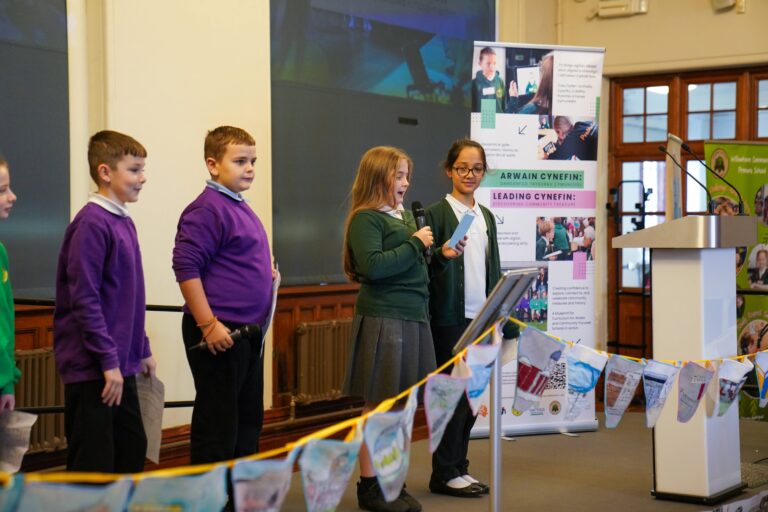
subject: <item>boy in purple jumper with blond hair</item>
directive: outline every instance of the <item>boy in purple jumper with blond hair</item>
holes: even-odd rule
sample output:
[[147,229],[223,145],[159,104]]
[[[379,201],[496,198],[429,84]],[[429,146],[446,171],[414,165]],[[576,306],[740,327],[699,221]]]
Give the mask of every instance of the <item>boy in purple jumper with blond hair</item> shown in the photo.
[[[265,229],[253,210],[246,204],[241,193],[249,189],[254,177],[255,141],[245,130],[229,126],[221,126],[209,132],[205,140],[204,157],[211,178],[203,192],[181,213],[173,253],[173,268],[185,301],[182,330],[188,360],[195,384],[196,394],[191,427],[191,463],[196,464],[232,459],[256,453],[263,421],[263,379],[262,336],[260,331],[233,343],[230,332],[246,325],[256,324],[265,328],[272,301],[272,282],[275,276],[271,263],[271,254]],[[205,348],[198,350],[191,349],[201,343]]]
[[88,150],[90,173],[98,188],[67,228],[58,261],[54,323],[54,350],[57,367],[65,387],[65,426],[68,443],[67,470],[130,473],[143,471],[147,442],[142,422],[135,378],[136,374],[154,375],[156,367],[145,331],[145,289],[142,264],[135,226],[129,216],[126,203],[135,202],[145,181],[144,169],[147,152],[141,144],[129,136],[113,131],[100,131],[90,139]]

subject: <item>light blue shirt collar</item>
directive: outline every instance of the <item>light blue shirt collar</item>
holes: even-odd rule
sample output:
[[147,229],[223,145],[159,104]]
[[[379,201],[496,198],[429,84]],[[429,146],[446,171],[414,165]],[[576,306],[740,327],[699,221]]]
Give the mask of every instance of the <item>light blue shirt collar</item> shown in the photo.
[[240,193],[236,193],[224,186],[219,183],[209,179],[205,181],[208,187],[220,192],[237,201],[244,201],[244,199]]

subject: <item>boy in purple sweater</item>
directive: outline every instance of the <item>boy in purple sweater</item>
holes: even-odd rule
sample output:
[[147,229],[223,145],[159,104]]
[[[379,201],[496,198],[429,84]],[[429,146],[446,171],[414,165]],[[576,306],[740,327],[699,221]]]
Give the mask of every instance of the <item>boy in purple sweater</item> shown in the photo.
[[54,323],[54,350],[57,367],[65,387],[65,426],[68,443],[67,470],[130,473],[143,471],[147,442],[141,418],[135,376],[139,372],[153,376],[156,367],[145,331],[145,291],[142,264],[135,226],[128,215],[126,203],[135,202],[146,179],[144,173],[146,150],[141,144],[129,136],[114,131],[100,131],[89,140],[88,155],[90,173],[98,188],[67,228],[58,261]]
[[[188,360],[195,383],[196,394],[191,426],[191,463],[196,464],[226,460],[256,453],[263,420],[263,364],[261,331],[234,342],[229,333],[249,323],[264,327],[271,307],[273,273],[266,231],[257,216],[244,200],[241,193],[249,189],[254,178],[255,140],[241,128],[222,126],[209,132],[205,141],[204,158],[211,177],[203,192],[181,213],[173,253],[173,268],[185,301],[182,330]],[[203,341],[204,349],[188,350]]]

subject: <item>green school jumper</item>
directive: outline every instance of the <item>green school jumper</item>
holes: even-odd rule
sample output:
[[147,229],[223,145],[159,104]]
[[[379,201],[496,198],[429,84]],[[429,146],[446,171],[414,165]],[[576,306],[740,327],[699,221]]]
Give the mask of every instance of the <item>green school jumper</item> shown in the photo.
[[412,235],[417,231],[415,221],[410,211],[403,210],[403,221],[385,213],[374,210],[362,210],[355,215],[349,226],[348,244],[352,254],[352,263],[360,283],[355,309],[357,315],[398,319],[411,321],[428,322],[428,272],[423,254],[424,246],[420,240]]
[[14,355],[15,336],[14,305],[8,267],[8,257],[4,245],[0,242],[0,394],[13,394],[15,385],[19,380],[21,372],[16,366]]
[[[443,256],[440,249],[445,242],[449,240],[458,225],[458,220],[450,204],[444,198],[427,209],[427,224],[432,228],[435,249],[431,265],[431,284],[432,296],[430,302],[431,324],[439,326],[449,326],[462,325],[465,320],[464,267],[464,255],[450,261]],[[488,252],[486,260],[486,296],[490,294],[501,276],[500,261],[495,218],[489,209],[480,204],[487,227],[488,243]],[[511,321],[504,326],[504,334],[506,338],[516,338],[519,334],[519,327]]]

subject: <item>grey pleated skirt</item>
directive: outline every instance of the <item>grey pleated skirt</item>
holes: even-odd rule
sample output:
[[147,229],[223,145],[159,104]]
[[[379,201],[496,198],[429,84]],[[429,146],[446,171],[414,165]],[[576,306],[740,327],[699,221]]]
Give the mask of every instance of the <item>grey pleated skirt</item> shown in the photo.
[[356,315],[352,327],[352,347],[349,359],[343,392],[349,396],[359,396],[369,403],[377,403],[394,396],[415,384],[436,368],[434,349],[429,323],[422,322]]

